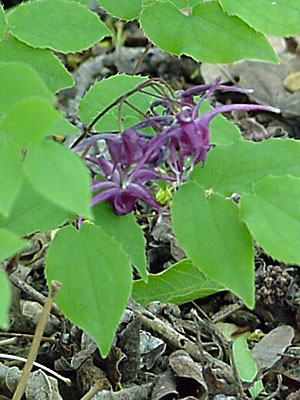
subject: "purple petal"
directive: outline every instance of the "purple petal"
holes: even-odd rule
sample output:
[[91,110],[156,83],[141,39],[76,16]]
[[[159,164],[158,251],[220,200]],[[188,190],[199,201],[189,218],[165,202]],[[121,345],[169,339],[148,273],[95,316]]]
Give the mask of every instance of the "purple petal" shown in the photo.
[[135,174],[134,183],[141,184],[143,184],[151,180],[165,180],[172,181],[176,180],[172,177],[166,176],[164,176],[152,170],[146,168],[142,168]]
[[133,211],[134,207],[135,207],[136,197],[132,195],[128,189],[127,190],[120,192],[118,192],[114,198],[113,205],[114,210],[117,215],[125,215]]
[[110,180],[116,183],[120,182],[120,175],[118,171],[118,170],[115,169],[115,164],[110,161],[106,160],[105,157],[101,156],[96,160],[88,158],[87,160],[93,162],[99,166],[103,171],[106,177]]
[[82,141],[82,142],[72,149],[73,151],[77,152],[82,150],[86,148],[87,146],[92,145],[98,141],[100,140],[112,138],[117,135],[113,134],[107,133],[100,133],[102,134],[98,134],[94,135],[91,137]]
[[133,184],[131,185],[130,186],[130,193],[137,198],[138,198],[144,201],[150,205],[154,208],[158,210],[159,214],[161,214],[161,210],[159,205],[152,199],[151,194],[141,185],[137,184]]
[[100,202],[105,200],[111,203],[113,202],[115,196],[120,190],[120,188],[114,188],[106,190],[105,190],[99,193],[93,197],[91,201],[90,206],[93,207]]
[[[182,100],[186,101],[186,99],[193,99],[194,96],[198,96],[202,92],[209,90],[213,86],[215,85],[215,81],[214,83],[200,85],[181,91],[179,95]],[[247,89],[239,88],[234,86],[218,85],[215,90],[226,92],[236,92],[248,94],[253,92],[253,90],[251,89]],[[194,102],[187,101],[189,102],[187,103],[194,104]]]
[[196,119],[196,123],[201,120],[201,122],[208,125],[209,123],[217,114],[229,112],[234,110],[249,111],[265,111],[277,113],[280,113],[280,109],[269,106],[256,105],[248,104],[232,104],[230,105],[225,105],[217,107],[205,113],[201,116]]
[[92,181],[91,190],[93,192],[95,192],[102,189],[110,189],[116,187],[116,184],[114,182],[108,181],[94,180]]

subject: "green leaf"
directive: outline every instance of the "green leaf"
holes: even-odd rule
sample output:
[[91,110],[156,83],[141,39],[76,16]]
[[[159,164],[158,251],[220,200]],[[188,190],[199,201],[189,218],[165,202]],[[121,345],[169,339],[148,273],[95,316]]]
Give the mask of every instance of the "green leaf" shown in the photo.
[[53,93],[55,93],[61,89],[73,86],[74,82],[71,75],[61,63],[57,57],[49,50],[45,49],[39,49],[33,48],[21,42],[9,34],[8,37],[0,43],[0,62],[21,62],[29,65],[35,70],[46,84],[49,90]]
[[0,113],[6,113],[18,102],[26,98],[33,96],[42,97],[50,102],[54,102],[54,97],[48,89],[36,71],[28,65],[21,63],[10,62],[12,63],[0,63]]
[[0,261],[3,261],[15,255],[30,245],[30,242],[27,241],[20,238],[14,233],[4,228],[0,228]]
[[145,246],[146,244],[142,229],[137,223],[133,213],[122,216],[118,216],[113,212],[112,207],[104,202],[100,202],[93,208],[94,214],[94,221],[108,234],[114,238],[117,242],[121,243],[125,251],[138,271],[144,281],[148,281],[148,275],[146,265]]
[[49,48],[63,53],[78,52],[88,48],[92,46],[101,40],[106,36],[111,35],[110,31],[97,15],[81,4],[63,0],[42,0],[23,3],[8,15],[8,22],[10,26],[10,32],[18,39],[33,47],[42,48]]
[[[223,115],[219,114],[211,121],[210,125],[211,139],[211,144],[226,145],[230,144],[241,138],[241,134],[237,126],[229,121],[223,116]],[[208,101],[204,101],[200,108],[200,115],[204,114],[204,113],[213,109],[213,107],[209,105]]]
[[69,149],[55,142],[49,140],[45,140],[37,145],[30,146],[27,153],[24,164],[24,170],[29,182],[33,185],[33,187],[47,199],[62,208],[74,213],[84,216],[88,218],[92,218],[90,207],[90,177],[87,168],[80,158]]
[[12,207],[21,185],[23,177],[22,166],[22,155],[20,149],[12,143],[6,143],[2,134],[0,137],[0,204],[0,212],[4,215],[8,215]]
[[87,6],[91,3],[91,0],[67,0],[70,1],[74,1],[84,5]]
[[201,186],[195,182],[189,182],[181,187],[174,197],[172,211],[173,229],[184,250],[195,266],[199,267],[207,276],[223,285],[241,298],[250,309],[254,307],[254,271],[253,246],[251,237],[244,223],[239,220],[238,209],[236,204],[222,196],[217,194],[212,196],[209,200],[205,198],[205,193]]
[[247,339],[245,336],[241,336],[233,341],[233,353],[237,368],[240,377],[242,381],[251,382],[253,381],[258,371],[258,369],[255,360],[252,355],[248,347]]
[[266,252],[276,259],[291,264],[300,264],[300,251],[299,247],[300,227],[300,178],[285,175],[287,176],[269,176],[256,183],[253,188],[253,193],[246,193],[242,198],[240,206],[241,219],[247,224],[248,228],[258,244],[262,246]]
[[56,135],[63,135],[61,136],[76,134],[80,134],[81,132],[79,128],[72,124],[65,118],[62,115],[55,123],[52,129],[51,130],[51,134]]
[[1,122],[1,130],[5,136],[7,142],[13,142],[22,148],[26,147],[31,144],[39,143],[43,138],[51,133],[51,130],[57,120],[61,118],[61,116],[48,101],[42,98],[34,97],[24,99],[17,103],[4,117]]
[[192,15],[187,16],[182,14],[172,3],[157,1],[144,8],[142,12],[140,20],[142,28],[151,41],[162,49],[176,55],[186,54],[199,61],[211,63],[231,63],[238,60],[245,59],[258,59],[278,63],[279,61],[271,46],[262,34],[256,32],[240,19],[236,17],[231,17],[224,13],[216,1],[200,4],[193,9]]
[[211,189],[216,192],[229,196],[233,193],[243,194],[244,192],[251,191],[253,183],[270,175],[278,175],[291,174],[289,175],[300,177],[300,142],[290,139],[275,139],[271,139],[257,143],[241,140],[227,146],[218,146],[208,153],[207,159],[204,167],[197,165],[191,174],[190,179],[199,182],[206,189]]
[[180,261],[159,274],[149,274],[148,283],[146,283],[141,280],[134,281],[132,296],[136,301],[146,307],[149,302],[154,301],[167,302],[177,304],[183,304],[212,294],[224,290],[224,288],[216,282],[208,278],[200,271],[198,267],[195,267],[189,259]]
[[258,31],[269,35],[286,37],[299,34],[300,32],[299,20],[300,16],[300,0],[278,0],[274,1],[268,0],[238,0],[218,0],[224,11],[230,15],[236,16],[240,18],[253,28]]
[[8,217],[2,217],[0,214],[0,226],[8,229],[21,236],[24,236],[39,231],[43,232],[54,229],[61,225],[71,217],[70,213],[54,204],[41,195],[24,179],[23,183],[18,193]]
[[97,343],[100,349],[102,357],[107,356],[121,316],[127,304],[131,290],[132,278],[131,266],[128,258],[120,244],[116,242],[100,228],[85,222],[79,232],[70,225],[58,232],[48,250],[46,260],[46,273],[48,284],[54,279],[62,282],[63,286],[56,296],[55,301],[67,318],[91,335]]
[[[248,347],[247,339],[245,336],[241,336],[233,341],[233,354],[238,373],[242,381],[247,382],[252,382],[255,378],[258,372],[258,368],[255,360],[251,352]],[[256,398],[259,394],[264,388],[263,384],[261,380],[255,382],[254,386],[249,390],[253,398]]]
[[11,295],[11,293],[9,281],[5,273],[1,268],[0,271],[0,328],[6,331],[9,327],[9,310]]
[[121,0],[123,1],[115,0],[98,0],[100,6],[104,8],[111,15],[120,19],[126,20],[130,20],[134,19],[138,17],[142,9],[142,0]]
[[254,399],[264,390],[264,386],[262,380],[258,380],[260,381],[256,381],[253,385],[249,390],[250,393],[253,399]]
[[[203,2],[202,0],[160,0],[163,1],[168,1],[174,4],[177,8],[181,10],[188,9],[192,8],[199,4]],[[143,0],[143,6],[147,6],[150,4],[155,2],[157,0]]]
[[[143,82],[147,81],[147,78],[139,76],[131,76],[124,74],[119,74],[106,79],[102,79],[100,82],[95,83],[82,99],[80,105],[79,115],[82,121],[89,124],[97,115],[117,99],[136,87]],[[95,126],[95,128],[101,131],[118,130],[118,104],[109,113],[103,116]],[[133,97],[129,97],[130,102]],[[124,109],[128,110],[128,106],[124,108]]]
[[201,3],[203,2],[200,0],[171,0],[171,1],[174,5],[180,9],[191,8],[192,8]]
[[2,5],[0,3],[0,40],[5,36],[6,30],[6,22],[5,13]]

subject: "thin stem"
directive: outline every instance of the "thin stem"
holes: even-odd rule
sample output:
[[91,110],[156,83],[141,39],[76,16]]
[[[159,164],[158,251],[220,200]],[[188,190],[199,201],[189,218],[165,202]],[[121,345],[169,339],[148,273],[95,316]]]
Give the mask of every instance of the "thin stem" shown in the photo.
[[94,395],[98,393],[99,391],[103,389],[103,382],[100,380],[98,380],[95,384],[80,400],[88,400],[92,399]]
[[193,111],[192,118],[194,119],[198,117],[199,109],[204,100],[218,88],[220,81],[221,83],[221,78],[217,78],[215,82],[207,91],[201,98],[199,102],[197,104]]
[[137,92],[141,88],[150,86],[153,83],[151,82],[153,81],[149,80],[145,82],[143,82],[135,88],[130,91],[129,91],[124,95],[119,96],[116,100],[109,105],[97,115],[89,125],[88,124],[87,131],[89,131],[103,116],[115,106],[122,100],[124,96],[128,97]]
[[[1,332],[0,335],[1,336],[9,337],[14,338],[28,339],[30,340],[32,339],[34,335],[30,334],[23,333],[19,333]],[[57,345],[58,344],[58,340],[50,337],[47,337],[43,336],[40,341],[52,343]]]
[[58,292],[62,285],[59,281],[51,281],[51,285],[49,293],[36,329],[26,363],[25,364],[22,375],[12,400],[20,400],[24,393],[28,378],[38,353],[38,351],[48,317],[50,313],[53,301],[56,294]]
[[[43,370],[52,375],[58,379],[59,379],[65,383],[69,386],[71,386],[72,383],[70,379],[68,378],[66,378],[56,372],[45,366],[37,362],[34,362],[33,365]],[[27,359],[23,357],[7,354],[0,353],[0,357],[1,359],[5,359],[12,360],[21,361],[25,363],[27,362]]]
[[151,41],[150,43],[149,41],[143,53],[139,59],[132,72],[132,75],[135,75],[139,68],[143,62],[152,45]]

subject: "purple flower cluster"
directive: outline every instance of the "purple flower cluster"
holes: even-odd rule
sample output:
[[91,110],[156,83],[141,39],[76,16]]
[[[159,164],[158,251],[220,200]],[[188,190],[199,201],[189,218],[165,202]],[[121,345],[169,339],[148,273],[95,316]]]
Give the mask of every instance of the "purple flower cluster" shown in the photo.
[[[95,195],[92,200],[91,207],[104,200],[111,203],[116,214],[123,215],[130,213],[134,209],[136,200],[141,199],[147,203],[161,214],[160,206],[153,199],[145,184],[153,180],[165,180],[180,183],[187,179],[189,173],[196,164],[200,163],[205,164],[206,155],[210,148],[210,134],[209,125],[212,119],[218,114],[235,110],[253,111],[258,110],[278,112],[278,110],[270,107],[246,104],[236,104],[220,106],[199,116],[199,109],[204,99],[216,90],[246,92],[241,89],[223,86],[218,79],[214,84],[197,86],[179,93],[175,102],[170,99],[157,100],[151,105],[152,116],[131,128],[119,134],[106,133],[95,135],[81,143],[75,150],[80,150],[100,139],[105,139],[110,158],[101,155],[97,158],[86,157],[88,161],[100,167],[104,175],[103,180],[93,179],[91,190]],[[159,131],[157,135],[149,138],[138,130],[150,126]],[[155,108],[158,104],[166,109],[163,115],[156,114]],[[194,103],[194,97],[198,96],[202,91],[204,94],[198,103]],[[170,176],[165,171],[169,171]]]

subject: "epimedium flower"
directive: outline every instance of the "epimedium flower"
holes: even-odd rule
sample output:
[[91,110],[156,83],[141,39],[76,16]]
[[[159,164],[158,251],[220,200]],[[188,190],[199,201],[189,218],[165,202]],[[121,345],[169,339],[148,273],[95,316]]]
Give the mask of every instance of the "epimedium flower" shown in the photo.
[[[150,192],[146,189],[145,184],[149,181],[157,179],[175,180],[171,177],[164,176],[160,173],[156,172],[153,168],[142,166],[138,168],[130,168],[131,166],[127,164],[128,159],[126,159],[126,164],[122,165],[118,160],[121,159],[123,147],[119,147],[121,153],[117,154],[117,145],[112,153],[117,157],[112,160],[107,160],[103,155],[96,159],[88,158],[89,161],[99,166],[102,170],[105,176],[106,180],[94,179],[92,182],[91,192],[100,192],[94,196],[91,202],[92,207],[104,200],[112,204],[114,212],[118,215],[124,215],[133,211],[137,199],[141,199],[156,209],[161,217],[161,208],[152,198]],[[137,149],[140,147],[137,144]],[[128,157],[132,157],[130,154]]]
[[[220,78],[214,83],[196,87],[179,92],[177,99],[166,99],[156,100],[151,106],[152,116],[119,134],[106,133],[94,135],[75,148],[77,151],[91,145],[100,139],[105,139],[110,159],[106,159],[102,154],[97,158],[86,158],[92,163],[97,165],[104,173],[103,179],[93,179],[91,188],[92,192],[96,193],[91,202],[92,207],[102,201],[110,202],[116,215],[124,215],[133,211],[137,199],[141,199],[158,211],[159,217],[161,216],[161,208],[153,199],[146,186],[148,182],[162,179],[180,184],[187,179],[190,172],[197,163],[204,164],[210,147],[210,123],[214,117],[221,113],[229,112],[235,110],[277,112],[281,111],[272,107],[249,104],[241,104],[221,105],[199,116],[199,110],[203,100],[216,90],[245,92],[249,94],[249,90],[230,87],[220,85]],[[138,131],[147,127],[152,127],[157,134],[153,136]],[[175,177],[168,176],[159,165],[165,165],[174,173]],[[158,105],[163,107],[165,111],[163,115],[159,115],[154,109]],[[197,104],[194,99],[200,92],[205,92]]]
[[127,129],[120,135],[109,138],[106,141],[111,158],[115,163],[119,163],[123,165],[128,168],[131,165],[137,162],[142,156],[147,146],[147,140],[139,135],[135,129]]
[[265,111],[278,112],[279,110],[272,107],[247,104],[235,104],[219,106],[207,112],[200,116],[198,116],[199,103],[194,110],[189,107],[183,107],[176,117],[180,128],[175,135],[172,136],[171,142],[171,146],[177,146],[179,157],[179,169],[181,173],[184,165],[184,159],[189,156],[192,161],[192,167],[200,162],[204,164],[206,159],[206,155],[210,148],[210,138],[211,136],[209,126],[213,118],[217,115],[235,110],[250,111]]

